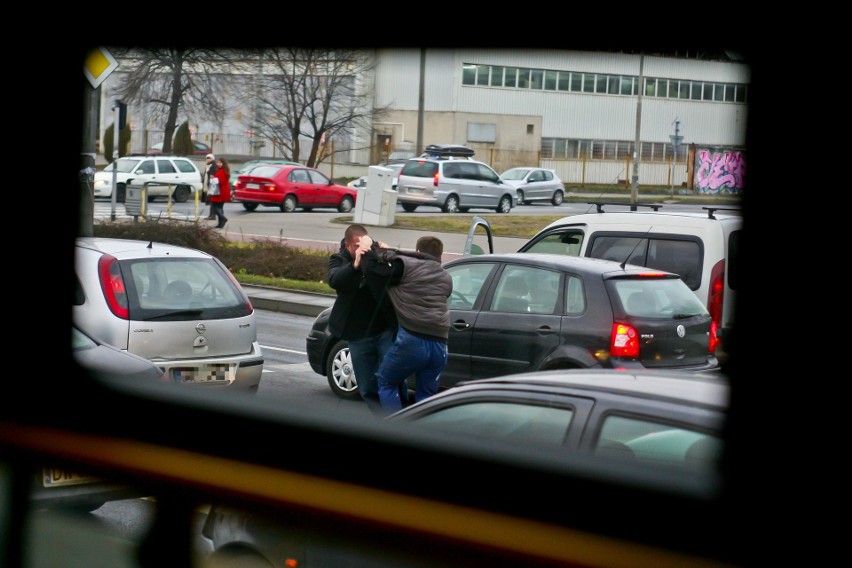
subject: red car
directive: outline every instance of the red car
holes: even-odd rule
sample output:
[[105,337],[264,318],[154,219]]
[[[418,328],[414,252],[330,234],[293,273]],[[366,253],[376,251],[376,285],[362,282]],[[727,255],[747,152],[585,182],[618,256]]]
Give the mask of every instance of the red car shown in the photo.
[[314,208],[334,208],[343,213],[352,211],[356,201],[357,190],[346,186],[336,184],[318,170],[298,165],[276,164],[266,164],[253,169],[249,175],[240,175],[234,185],[234,197],[248,211],[254,211],[259,205],[279,207],[282,212],[292,212],[299,208],[306,212]]

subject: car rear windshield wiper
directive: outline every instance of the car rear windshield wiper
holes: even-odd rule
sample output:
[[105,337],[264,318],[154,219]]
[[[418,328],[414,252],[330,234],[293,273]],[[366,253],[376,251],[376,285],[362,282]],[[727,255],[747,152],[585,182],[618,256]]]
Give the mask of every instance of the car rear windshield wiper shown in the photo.
[[700,314],[696,313],[679,313],[673,315],[673,319],[685,319],[693,317]]
[[200,315],[203,313],[203,309],[196,308],[194,309],[190,309],[176,310],[165,312],[152,316],[145,318],[145,321],[149,321],[173,316]]

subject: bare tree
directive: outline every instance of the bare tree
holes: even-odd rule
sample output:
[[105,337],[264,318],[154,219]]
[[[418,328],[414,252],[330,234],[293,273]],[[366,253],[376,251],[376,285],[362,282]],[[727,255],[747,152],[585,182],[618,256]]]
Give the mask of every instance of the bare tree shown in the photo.
[[177,47],[173,48],[110,48],[116,56],[129,71],[124,76],[124,81],[116,90],[116,95],[125,102],[142,104],[153,103],[149,108],[153,120],[165,119],[163,153],[172,152],[172,139],[178,124],[180,110],[188,114],[192,111],[212,120],[221,121],[225,113],[225,75],[228,71],[231,58],[228,53],[213,49]]
[[247,90],[244,99],[253,101],[251,128],[283,149],[288,159],[298,161],[302,152],[302,140],[311,140],[307,161],[308,167],[317,167],[328,155],[322,141],[357,127],[368,128],[374,119],[379,119],[387,113],[389,107],[373,108],[371,96],[358,86],[358,82],[369,77],[375,64],[373,59],[365,50],[343,49],[277,48],[255,53],[259,71],[253,81],[243,82]]

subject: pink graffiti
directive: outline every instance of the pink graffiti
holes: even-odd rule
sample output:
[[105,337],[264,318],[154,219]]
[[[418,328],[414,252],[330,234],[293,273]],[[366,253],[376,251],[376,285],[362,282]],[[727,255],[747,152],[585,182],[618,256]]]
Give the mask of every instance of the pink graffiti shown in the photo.
[[746,160],[740,151],[724,151],[720,152],[704,149],[699,152],[694,179],[694,186],[696,191],[702,193],[742,193],[744,186],[744,180],[746,168]]

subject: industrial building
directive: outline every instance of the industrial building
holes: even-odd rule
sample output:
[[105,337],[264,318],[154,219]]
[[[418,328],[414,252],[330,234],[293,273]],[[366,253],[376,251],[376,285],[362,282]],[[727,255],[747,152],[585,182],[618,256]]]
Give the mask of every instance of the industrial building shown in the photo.
[[[363,176],[368,165],[381,162],[394,150],[419,151],[428,144],[463,144],[476,150],[475,158],[490,164],[498,172],[515,166],[532,165],[553,168],[567,184],[628,184],[635,175],[642,184],[675,187],[688,192],[737,194],[743,191],[747,157],[745,134],[748,115],[750,66],[734,53],[704,54],[666,54],[546,49],[442,48],[392,48],[369,50],[376,63],[369,73],[354,78],[359,92],[371,95],[374,107],[389,107],[389,112],[366,128],[355,128],[326,142],[332,150],[322,166]],[[194,135],[224,154],[282,157],[273,144],[258,140],[251,131],[251,107],[246,104],[215,124],[194,120]],[[103,88],[101,109],[109,106],[109,82],[120,80],[121,73],[115,73]],[[145,124],[142,152],[157,131],[155,124]],[[134,132],[134,152],[140,145],[140,133]],[[101,124],[109,124],[108,109],[102,112]]]

